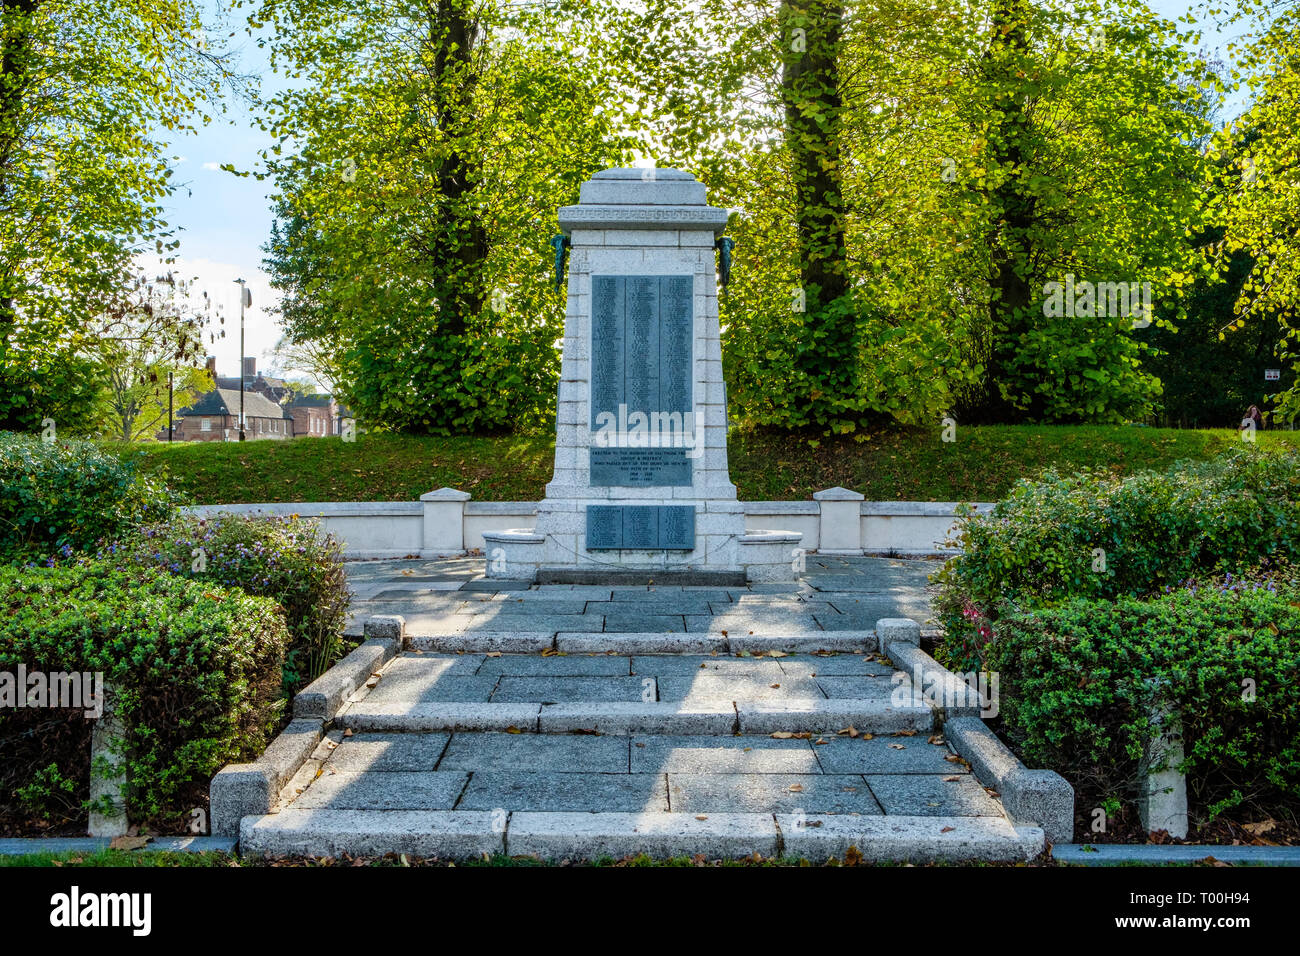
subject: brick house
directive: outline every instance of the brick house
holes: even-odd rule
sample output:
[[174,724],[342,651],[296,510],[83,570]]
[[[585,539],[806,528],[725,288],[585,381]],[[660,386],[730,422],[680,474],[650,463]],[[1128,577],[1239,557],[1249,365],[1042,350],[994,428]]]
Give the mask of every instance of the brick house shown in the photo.
[[340,407],[330,395],[300,395],[294,397],[283,406],[293,420],[293,436],[326,436],[341,434],[341,421],[347,417],[346,410]]
[[[203,395],[192,405],[179,411],[175,420],[174,440],[187,441],[237,441],[239,436],[240,393],[236,390],[218,388]],[[287,410],[260,393],[247,391],[243,393],[246,439],[286,439],[294,436],[294,420]]]

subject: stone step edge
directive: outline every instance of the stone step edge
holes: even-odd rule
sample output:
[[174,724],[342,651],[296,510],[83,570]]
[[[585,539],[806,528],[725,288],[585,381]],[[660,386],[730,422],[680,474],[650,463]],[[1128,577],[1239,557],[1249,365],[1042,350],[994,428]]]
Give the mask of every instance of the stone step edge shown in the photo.
[[544,860],[620,858],[642,854],[661,859],[702,854],[707,858],[800,857],[816,862],[845,856],[853,846],[865,861],[936,862],[1028,862],[1041,854],[1046,846],[1041,828],[1015,826],[1001,817],[862,816],[788,813],[664,813],[286,809],[276,814],[246,817],[241,821],[240,852],[245,855],[333,857],[344,855],[367,857],[395,853],[457,859],[495,854],[537,857]]
[[616,735],[636,733],[766,735],[777,732],[835,733],[850,726],[862,733],[884,734],[902,731],[927,731],[935,728],[935,711],[926,703],[895,706],[885,700],[840,698],[741,702],[729,700],[677,702],[466,703],[358,703],[347,706],[337,716],[334,726],[355,732],[406,733],[449,731],[476,732],[564,733],[593,732]]
[[695,632],[655,632],[478,631],[450,634],[405,634],[405,650],[478,653],[491,652],[532,654],[547,651],[566,653],[665,654],[737,654],[744,652],[755,654],[776,650],[792,653],[823,651],[868,653],[877,651],[879,645],[874,631],[814,631],[769,635],[747,635]]

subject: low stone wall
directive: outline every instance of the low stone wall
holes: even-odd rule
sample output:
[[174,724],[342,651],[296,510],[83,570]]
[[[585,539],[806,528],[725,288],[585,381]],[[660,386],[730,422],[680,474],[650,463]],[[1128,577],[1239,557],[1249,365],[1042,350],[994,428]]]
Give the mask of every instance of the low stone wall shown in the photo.
[[[484,549],[484,533],[534,528],[537,502],[481,502],[458,490],[446,488],[428,493],[415,502],[248,503],[198,506],[188,510],[201,516],[224,512],[244,514],[289,515],[318,518],[323,532],[331,533],[343,543],[346,558],[434,557]],[[921,556],[956,553],[946,543],[955,522],[956,502],[872,502],[842,487],[819,492],[812,501],[760,501],[743,503],[746,532],[788,531],[801,533],[804,550],[836,554],[876,553]],[[992,503],[976,503],[976,510],[992,509]]]

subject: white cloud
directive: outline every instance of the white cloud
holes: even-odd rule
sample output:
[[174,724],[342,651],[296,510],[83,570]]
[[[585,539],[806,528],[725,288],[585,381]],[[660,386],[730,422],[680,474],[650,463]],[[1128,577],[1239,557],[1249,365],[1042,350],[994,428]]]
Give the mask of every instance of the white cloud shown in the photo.
[[217,162],[206,162],[201,165],[204,170],[215,171],[221,170],[220,169],[221,164]]

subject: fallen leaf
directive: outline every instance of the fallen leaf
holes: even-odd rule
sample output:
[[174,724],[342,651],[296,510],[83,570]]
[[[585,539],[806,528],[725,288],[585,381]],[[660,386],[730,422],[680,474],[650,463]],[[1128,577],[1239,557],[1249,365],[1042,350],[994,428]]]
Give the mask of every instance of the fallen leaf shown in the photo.
[[792,739],[795,735],[790,732],[773,732],[770,736],[776,739]]
[[1273,830],[1276,826],[1276,821],[1271,818],[1260,822],[1243,824],[1243,829],[1247,832],[1255,836],[1260,836]]
[[851,738],[855,738],[859,736],[859,732],[851,725],[837,732],[840,735],[846,735]]
[[496,651],[498,652],[488,652],[484,655],[487,657],[494,658],[502,656],[502,652]]
[[788,656],[785,652],[778,650],[772,650],[768,652],[768,656],[772,658],[782,658]]
[[960,782],[963,778],[959,776],[948,776],[943,778],[943,782]]
[[708,819],[707,815],[700,814],[695,816],[695,819],[702,821]]
[[769,686],[773,689],[779,689],[781,685],[778,683],[774,683]]
[[517,726],[511,725],[507,727],[505,732],[511,734],[519,734],[522,732]]
[[125,850],[130,851],[140,849],[146,846],[150,842],[150,837],[144,836],[133,836],[127,835],[113,838],[110,842],[109,849],[116,850]]
[[814,740],[814,745],[827,745],[828,741],[823,738],[819,737],[815,742]]
[[791,792],[800,793],[804,791],[804,785],[796,783],[788,787],[788,791]]
[[888,744],[891,749],[901,750],[906,749],[905,745],[894,743]]
[[894,736],[910,737],[917,735],[917,730],[903,730],[895,732],[891,735]]
[[942,734],[934,734],[928,738],[927,743],[934,745],[944,745],[946,742]]
[[940,832],[943,833],[952,832],[955,828],[951,826],[947,826],[942,828],[941,828]]

